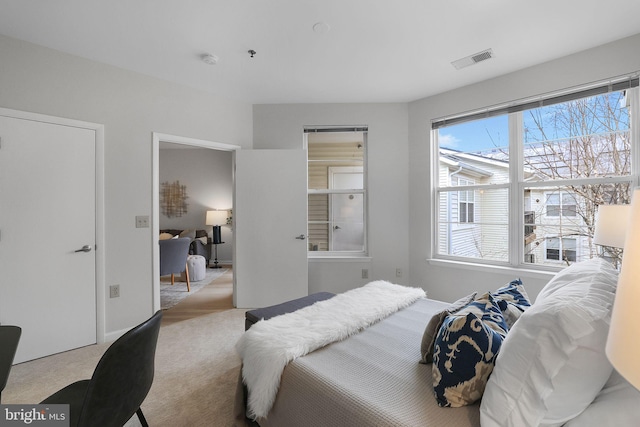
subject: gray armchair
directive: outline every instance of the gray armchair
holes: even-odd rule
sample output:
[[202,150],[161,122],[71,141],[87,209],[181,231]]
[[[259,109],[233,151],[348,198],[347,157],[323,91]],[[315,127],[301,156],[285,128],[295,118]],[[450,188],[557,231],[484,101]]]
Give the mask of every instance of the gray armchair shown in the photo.
[[191,242],[191,238],[185,237],[186,238],[168,239],[159,241],[160,249],[160,276],[163,276],[171,274],[171,284],[174,285],[174,274],[183,272],[184,271],[186,275],[187,290],[190,291],[190,283],[187,265],[187,257],[189,253],[189,247]]

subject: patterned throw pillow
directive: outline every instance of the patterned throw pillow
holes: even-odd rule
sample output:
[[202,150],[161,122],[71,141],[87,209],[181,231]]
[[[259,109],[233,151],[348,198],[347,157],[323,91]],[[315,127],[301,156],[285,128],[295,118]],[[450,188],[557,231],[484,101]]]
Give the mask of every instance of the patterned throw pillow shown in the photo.
[[478,300],[474,301],[454,315],[448,316],[444,321],[435,339],[432,372],[435,396],[439,406],[458,407],[472,404],[481,398],[489,376],[493,369],[497,355],[508,329],[500,310],[490,293],[486,293]]
[[498,302],[490,292],[487,292],[474,301],[470,303],[465,307],[457,312],[456,315],[465,315],[469,313],[473,313],[485,323],[489,327],[500,334],[504,339],[509,329],[498,303]]
[[444,309],[433,315],[425,329],[421,343],[421,358],[420,362],[425,364],[432,363],[433,359],[433,347],[436,336],[446,316],[457,312],[473,301],[477,293],[475,291],[474,293],[459,299]]
[[515,279],[506,285],[493,292],[492,295],[497,302],[502,313],[509,328],[509,330],[527,308],[528,309],[531,305],[529,298],[520,279]]
[[472,404],[481,398],[490,375],[493,370],[496,358],[503,340],[502,336],[487,325],[473,313],[469,313],[465,316],[453,315],[446,318],[436,339],[434,351],[432,370],[435,397],[439,406],[446,407],[459,407]]

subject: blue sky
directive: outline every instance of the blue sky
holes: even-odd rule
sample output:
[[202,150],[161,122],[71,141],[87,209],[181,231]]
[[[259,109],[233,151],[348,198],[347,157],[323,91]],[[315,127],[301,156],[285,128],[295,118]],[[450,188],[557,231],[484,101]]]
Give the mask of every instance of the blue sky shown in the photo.
[[506,147],[508,144],[508,115],[504,115],[486,119],[463,123],[439,129],[439,136],[440,146],[457,150],[468,152],[472,152],[500,147]]
[[[466,152],[484,151],[500,147],[504,148],[508,147],[508,114],[481,119],[439,129],[439,135],[440,146]],[[552,118],[560,116],[569,117],[569,112],[563,112],[565,103],[525,111],[523,115],[524,127],[530,131],[525,136],[526,141],[540,141],[543,137],[534,122],[533,115],[537,116],[544,125],[546,136],[550,138],[565,138],[571,136],[574,131],[579,131],[583,129],[567,129],[561,125],[555,126]],[[603,111],[609,104],[620,122],[617,129],[622,130],[628,129],[628,109],[621,105],[622,92],[614,92],[609,94],[588,98],[591,108],[587,110],[593,114],[611,117]],[[586,122],[591,122],[589,133],[595,133],[611,131],[606,125],[602,124],[592,116],[586,116]]]

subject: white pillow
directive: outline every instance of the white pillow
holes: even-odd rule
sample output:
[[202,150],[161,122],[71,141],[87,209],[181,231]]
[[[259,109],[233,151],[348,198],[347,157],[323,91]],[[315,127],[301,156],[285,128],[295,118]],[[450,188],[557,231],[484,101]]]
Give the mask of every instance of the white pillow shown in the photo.
[[618,372],[614,370],[610,378],[592,403],[579,415],[565,424],[565,427],[597,427],[608,426],[626,427],[637,426],[640,419],[640,391],[636,389],[621,376]]
[[509,332],[497,358],[495,367],[486,387],[480,409],[481,425],[487,427],[559,426],[581,413],[593,400],[610,376],[613,369],[604,352],[617,281],[617,271],[607,262],[601,259],[594,259],[575,264],[559,273],[543,290],[532,307],[525,311]]

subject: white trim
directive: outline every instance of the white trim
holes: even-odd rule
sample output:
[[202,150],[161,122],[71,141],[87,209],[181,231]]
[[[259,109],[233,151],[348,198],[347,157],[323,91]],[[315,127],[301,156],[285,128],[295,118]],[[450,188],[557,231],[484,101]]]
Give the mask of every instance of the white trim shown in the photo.
[[0,108],[0,116],[22,119],[91,130],[95,131],[95,178],[96,182],[95,195],[95,253],[96,319],[96,343],[105,343],[106,314],[105,279],[105,241],[105,193],[104,188],[105,184],[104,173],[104,140],[105,136],[104,125],[100,124],[53,116],[4,108]]
[[451,268],[470,270],[481,272],[498,273],[502,273],[516,275],[525,275],[528,277],[546,279],[551,279],[561,268],[555,268],[552,266],[546,266],[547,270],[543,270],[524,268],[518,268],[506,265],[500,266],[493,264],[485,264],[442,259],[428,259],[426,260],[430,265]]
[[327,262],[331,263],[338,262],[372,262],[372,257],[364,255],[360,256],[354,255],[351,256],[347,255],[336,255],[335,253],[331,254],[323,255],[312,255],[311,251],[307,261],[314,262]]
[[[241,149],[241,146],[191,138],[155,132],[152,132],[152,218],[151,231],[152,263],[151,267],[152,271],[152,312],[159,310],[161,306],[160,301],[159,253],[158,237],[159,233],[159,150],[160,142],[165,142],[199,147],[224,151],[229,151],[234,152]],[[235,275],[234,273],[234,299],[235,297]],[[235,189],[233,196],[235,201]]]

